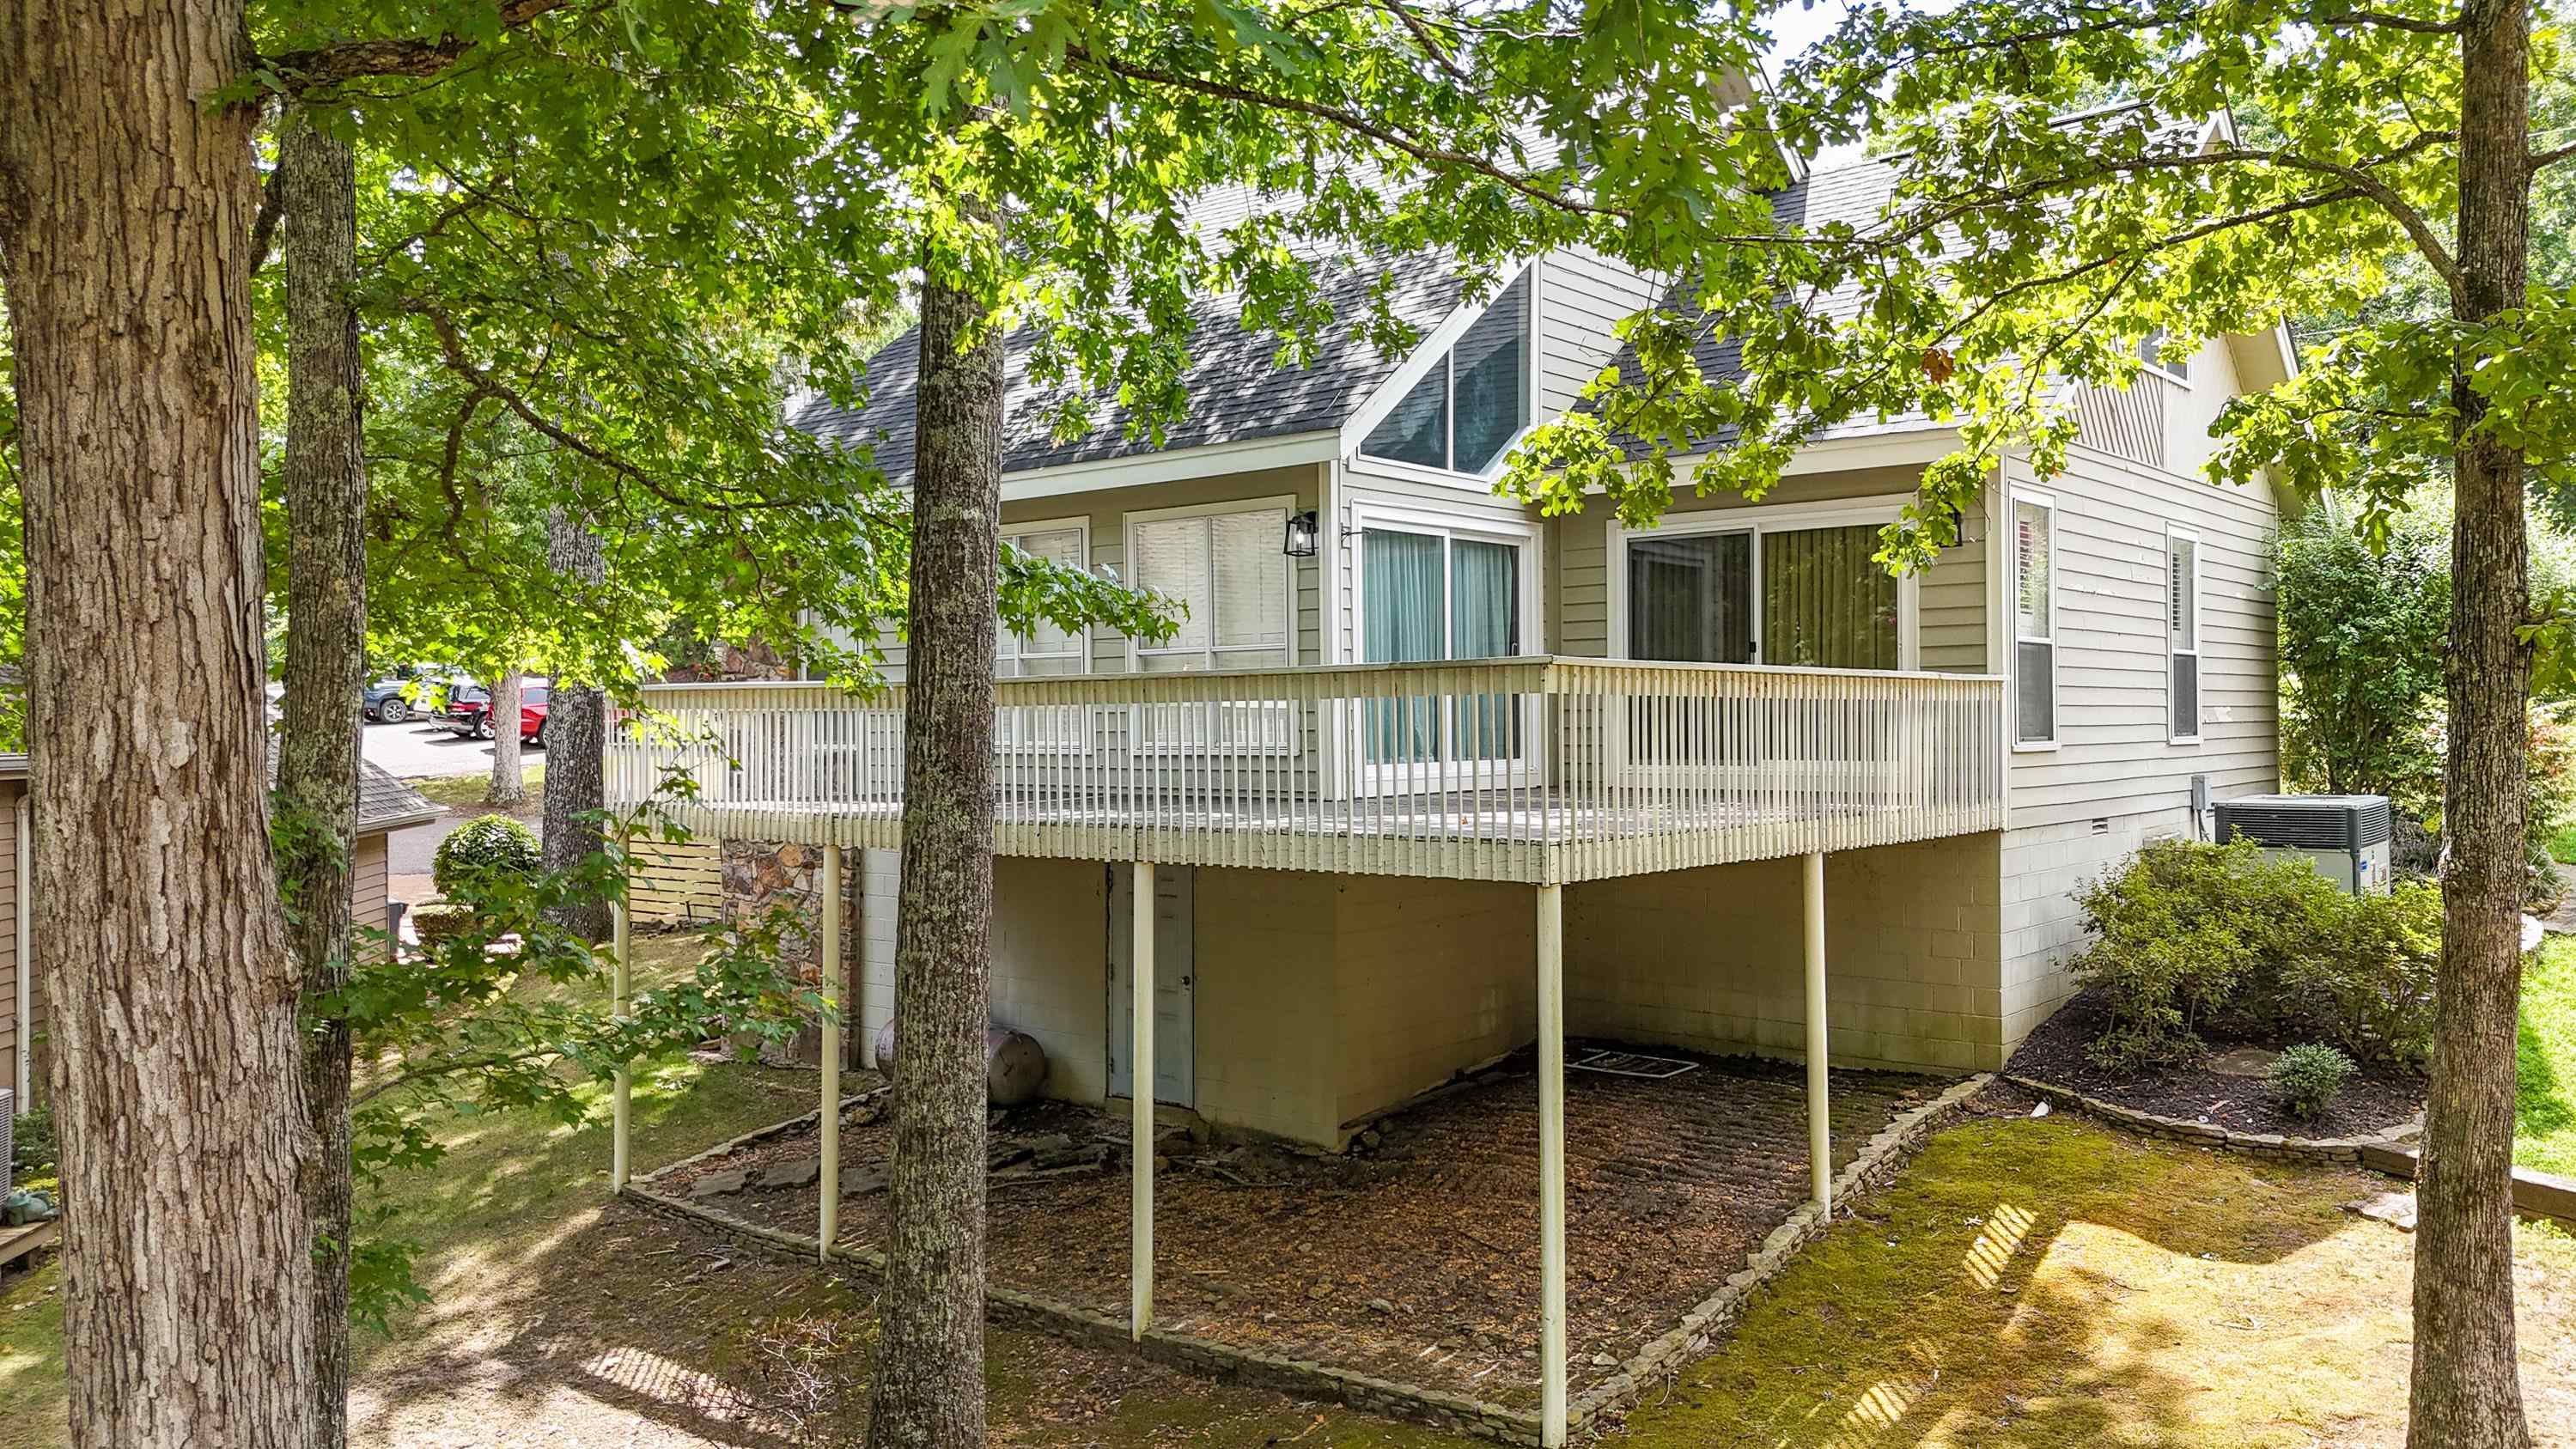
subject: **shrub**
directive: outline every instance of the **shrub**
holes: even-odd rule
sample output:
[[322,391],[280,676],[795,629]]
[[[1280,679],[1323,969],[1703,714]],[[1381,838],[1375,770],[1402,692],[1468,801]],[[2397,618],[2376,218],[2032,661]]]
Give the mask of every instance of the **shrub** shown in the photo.
[[54,1119],[49,1105],[39,1105],[20,1115],[12,1126],[12,1181],[23,1184],[32,1180],[53,1177],[58,1161],[58,1143]]
[[2323,1036],[2356,1056],[2418,1062],[2429,1048],[2440,914],[2438,889],[2410,881],[2387,897],[2354,897],[2297,860],[2268,861],[2251,844],[2210,845],[2168,840],[2148,845],[2123,866],[2077,892],[2094,939],[2073,963],[2078,979],[2103,992],[2112,1021],[2090,1050],[2097,1064],[2119,1070],[2187,1059],[2202,1050],[2202,1031],[2266,1038],[2296,1032]]
[[2357,1068],[2353,1060],[2335,1047],[2321,1044],[2302,1044],[2285,1048],[2266,1075],[2266,1091],[2288,1114],[2301,1119],[2315,1119],[2338,1094]]
[[542,869],[541,849],[536,835],[516,819],[502,814],[485,814],[461,826],[440,843],[433,858],[433,883],[443,897],[508,881],[532,881]]
[[434,946],[466,934],[473,926],[476,918],[472,910],[462,904],[434,904],[413,908],[410,918],[423,946]]

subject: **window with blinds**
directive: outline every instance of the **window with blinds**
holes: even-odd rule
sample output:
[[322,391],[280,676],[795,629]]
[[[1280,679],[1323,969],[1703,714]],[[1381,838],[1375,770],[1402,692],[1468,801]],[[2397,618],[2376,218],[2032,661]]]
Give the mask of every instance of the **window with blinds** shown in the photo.
[[[996,677],[1003,678],[1087,673],[1088,638],[1080,631],[1067,631],[1049,621],[1039,620],[1031,634],[1023,635],[1001,630],[997,639]],[[1081,520],[1037,525],[1004,527],[1001,540],[1032,556],[1079,571],[1087,567],[1086,526]]]
[[2013,656],[2016,744],[2028,746],[2054,744],[2057,738],[2055,656],[2054,505],[2046,500],[2024,497],[2015,499],[2015,647]]
[[2176,743],[2195,742],[2201,737],[2200,693],[2201,655],[2199,636],[2200,614],[2198,556],[2200,541],[2197,535],[2183,530],[2170,530],[2166,541],[2171,737]]
[[[1137,669],[1146,672],[1287,668],[1295,664],[1292,561],[1280,550],[1288,509],[1281,505],[1211,513],[1131,519],[1128,534],[1132,583],[1177,601],[1185,611],[1168,642],[1136,645]],[[1295,711],[1275,703],[1149,706],[1140,712],[1140,748],[1294,750],[1296,743]]]

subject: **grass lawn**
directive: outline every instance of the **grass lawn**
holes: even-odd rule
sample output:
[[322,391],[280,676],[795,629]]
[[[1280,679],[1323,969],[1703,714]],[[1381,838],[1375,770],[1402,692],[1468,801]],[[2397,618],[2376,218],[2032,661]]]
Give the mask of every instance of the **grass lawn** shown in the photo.
[[[1809,1249],[1753,1308],[1737,1334],[1603,1442],[1632,1449],[1690,1446],[2226,1446],[2397,1445],[2403,1432],[2412,1238],[2344,1208],[2389,1182],[2147,1142],[2059,1116],[2034,1121],[2012,1112],[1945,1131],[1893,1186]],[[862,1420],[873,1320],[866,1290],[811,1268],[737,1256],[683,1227],[605,1202],[606,1129],[487,1118],[454,1122],[444,1164],[399,1186],[401,1229],[423,1241],[433,1301],[360,1344],[352,1439],[362,1446],[790,1446],[790,1420],[816,1414],[852,1430]],[[1462,1449],[1469,1441],[1205,1381],[1040,1337],[995,1331],[989,1338],[992,1443],[1008,1446],[1350,1446],[1354,1449]],[[810,1105],[812,1074],[674,1061],[638,1079],[637,1159],[657,1164]],[[2540,1444],[2576,1449],[2576,1240],[2525,1227],[2516,1248],[2526,1393]],[[49,1449],[62,1441],[58,1265],[0,1292],[0,1446]],[[791,1333],[844,1346],[810,1393],[763,1369]]]
[[[2409,1357],[2411,1237],[2345,1211],[2343,1204],[2389,1187],[2387,1181],[2136,1140],[2061,1116],[1977,1120],[1938,1136],[1899,1183],[1807,1251],[1747,1316],[1731,1340],[1635,1417],[1619,1443],[1639,1449],[1721,1446],[1990,1446],[2035,1449],[2104,1445],[2242,1446],[2395,1445],[2402,1442]],[[2521,1228],[2516,1247],[2524,1388],[2538,1444],[2576,1445],[2576,1240],[2549,1229]]]
[[2550,839],[2547,848],[2551,858],[2563,864],[2576,864],[2576,822],[2561,827]]
[[[457,809],[478,809],[483,806],[490,779],[489,769],[465,774],[411,778],[404,782],[434,803]],[[532,803],[541,803],[546,762],[532,751],[523,761],[522,770],[524,782]]]
[[2566,1176],[2576,1176],[2576,938],[2552,935],[2541,951],[2529,959],[2524,977],[2516,1053],[2518,1102],[2515,1160],[2521,1166]]

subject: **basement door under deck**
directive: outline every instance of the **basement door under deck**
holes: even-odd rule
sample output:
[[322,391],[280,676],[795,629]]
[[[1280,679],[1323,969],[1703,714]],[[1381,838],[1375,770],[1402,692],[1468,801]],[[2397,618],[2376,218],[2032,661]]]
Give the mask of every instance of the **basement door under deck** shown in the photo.
[[[1154,1092],[1156,1101],[1188,1108],[1195,1105],[1193,1022],[1193,907],[1195,867],[1165,867],[1155,870],[1155,1039]],[[1109,1095],[1132,1098],[1131,1048],[1132,908],[1129,898],[1133,871],[1122,865],[1111,868],[1109,927]]]

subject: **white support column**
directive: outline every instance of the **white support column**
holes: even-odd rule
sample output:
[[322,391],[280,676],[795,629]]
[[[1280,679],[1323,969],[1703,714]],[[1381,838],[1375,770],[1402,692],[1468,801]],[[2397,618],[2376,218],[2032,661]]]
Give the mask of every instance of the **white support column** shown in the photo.
[[[612,1192],[622,1192],[630,1176],[631,1070],[621,1067],[615,1074],[612,1092]],[[631,988],[631,933],[630,910],[624,892],[612,904],[612,1016],[624,1020]],[[621,868],[625,873],[627,890],[632,891],[632,864],[622,832],[618,840]]]
[[1542,1273],[1542,1444],[1553,1449],[1566,1443],[1568,1408],[1568,1357],[1566,1295],[1565,1083],[1562,885],[1548,884],[1536,887],[1536,947],[1538,978],[1538,1061],[1541,1261]]
[[1154,1018],[1156,870],[1150,861],[1133,862],[1131,882],[1131,1108],[1131,1339],[1140,1341],[1152,1318],[1154,1259],[1153,1233],[1155,1061]]
[[843,1007],[843,847],[829,844],[824,852],[821,921],[821,996],[828,1009],[822,1026],[818,1241],[820,1258],[826,1262],[837,1231],[839,1192],[841,1066],[845,1029],[839,1013]]
[[1832,1166],[1829,1108],[1829,1043],[1827,1013],[1823,853],[1808,853],[1803,859],[1805,1013],[1811,1194],[1821,1212],[1831,1212]]

